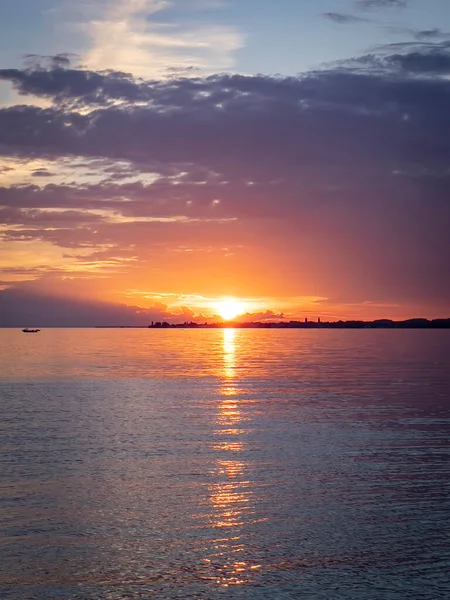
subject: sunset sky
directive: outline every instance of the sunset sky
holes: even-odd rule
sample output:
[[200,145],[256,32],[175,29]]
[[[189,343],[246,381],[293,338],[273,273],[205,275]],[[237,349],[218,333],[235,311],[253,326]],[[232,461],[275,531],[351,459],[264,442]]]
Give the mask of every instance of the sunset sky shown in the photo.
[[58,0],[1,0],[0,54],[0,326],[146,324],[152,321],[216,320],[223,299],[233,299],[242,320],[316,318],[324,319],[450,317],[450,4],[449,0]]

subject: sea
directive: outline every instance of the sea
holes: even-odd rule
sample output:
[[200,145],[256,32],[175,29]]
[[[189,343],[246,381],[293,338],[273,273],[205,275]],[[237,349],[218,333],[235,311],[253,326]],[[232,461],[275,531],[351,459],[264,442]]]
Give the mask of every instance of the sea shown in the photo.
[[35,335],[5,328],[0,333],[0,598],[17,600],[222,599],[271,600],[449,600],[450,592],[450,330],[269,330],[227,329],[44,329]]

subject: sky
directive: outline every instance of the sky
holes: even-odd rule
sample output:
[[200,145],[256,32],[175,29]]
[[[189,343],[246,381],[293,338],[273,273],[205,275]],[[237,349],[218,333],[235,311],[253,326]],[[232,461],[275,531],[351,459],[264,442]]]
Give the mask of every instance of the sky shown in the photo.
[[181,321],[215,320],[234,307],[238,320],[428,318],[450,317],[450,110],[450,3],[446,0],[78,0],[2,0],[0,31],[0,326],[35,326],[146,325],[152,320]]

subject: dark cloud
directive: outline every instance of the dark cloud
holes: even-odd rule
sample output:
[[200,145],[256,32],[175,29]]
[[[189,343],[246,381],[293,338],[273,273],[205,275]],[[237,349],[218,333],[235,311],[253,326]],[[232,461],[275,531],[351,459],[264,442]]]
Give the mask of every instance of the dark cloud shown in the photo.
[[26,66],[33,69],[46,69],[65,68],[69,68],[74,62],[78,62],[80,57],[78,55],[71,53],[61,53],[54,55],[44,55],[28,53],[24,55],[23,59]]
[[372,9],[395,8],[406,8],[410,0],[357,0],[356,5],[358,8],[367,9]]
[[417,52],[406,54],[399,54],[390,56],[385,60],[385,64],[411,74],[442,75],[447,75],[450,71],[450,53],[446,46],[445,51],[432,51],[427,53]]
[[[436,78],[447,75],[450,69],[450,41],[443,41],[438,43],[411,43],[391,44],[382,48],[380,53],[362,57],[350,62],[349,66],[359,66],[367,70],[379,70],[386,76],[390,74],[408,76],[423,76]],[[429,88],[436,87],[435,82],[428,81]],[[405,80],[401,80],[401,85],[406,86]],[[446,90],[446,86],[442,84],[441,89]]]
[[414,36],[417,40],[424,41],[432,41],[444,39],[448,38],[449,34],[443,32],[437,28],[433,28],[435,29],[423,30],[414,32]]
[[370,22],[370,20],[365,18],[360,17],[353,15],[334,12],[327,12],[323,13],[323,17],[336,23],[341,24],[350,24],[355,23]]
[[18,224],[26,226],[32,224],[40,227],[45,226],[49,227],[53,224],[66,224],[74,226],[80,223],[96,223],[102,220],[101,216],[84,211],[71,210],[45,211],[34,209],[22,209],[15,207],[10,208],[0,208],[0,222],[4,224]]
[[102,105],[117,100],[125,100],[129,102],[148,101],[153,87],[151,83],[136,83],[131,76],[123,73],[111,71],[98,73],[91,71],[72,69],[58,63],[49,67],[32,66],[26,69],[0,69],[0,80],[10,81],[19,93],[25,95],[34,95],[51,98],[58,103],[62,103],[82,98],[84,104],[97,104]]
[[[224,76],[196,83],[206,96],[199,99],[192,92],[193,83],[182,80],[166,86],[167,105],[174,109],[168,113],[152,106],[98,109],[87,114],[32,107],[14,107],[0,110],[0,147],[4,153],[57,158],[62,155],[102,157],[132,161],[135,165],[153,163],[188,165],[193,164],[223,176],[231,175],[250,181],[254,178],[284,178],[294,165],[310,169],[312,165],[368,163],[369,155],[385,163],[390,154],[379,134],[380,125],[389,125],[392,129],[389,135],[403,135],[415,128],[430,124],[436,119],[429,113],[428,106],[447,93],[449,82],[421,82],[342,70],[318,73],[299,79],[274,79],[267,77]],[[379,62],[380,67],[404,64],[419,71],[420,61],[429,69],[429,56],[404,56],[394,55]],[[414,111],[419,121],[407,126],[403,119],[406,111]],[[372,68],[373,57],[360,63]],[[357,130],[365,135],[366,143],[362,145]],[[273,148],[279,146],[283,152],[274,153]]]
[[52,173],[46,169],[45,168],[41,168],[33,171],[32,174],[33,177],[51,177],[55,175],[56,174]]

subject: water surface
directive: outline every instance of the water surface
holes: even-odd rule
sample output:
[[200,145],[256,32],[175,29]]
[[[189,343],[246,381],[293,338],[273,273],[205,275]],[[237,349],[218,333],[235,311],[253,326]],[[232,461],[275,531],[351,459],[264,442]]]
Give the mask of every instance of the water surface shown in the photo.
[[450,598],[450,554],[448,517],[450,506],[450,332],[422,330],[46,330],[34,335],[0,329],[0,544],[0,597],[10,599],[119,599],[126,598],[201,599],[231,598],[262,599],[398,599],[437,600]]

